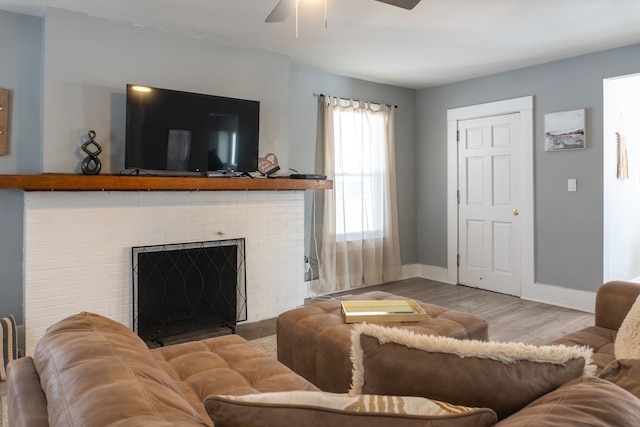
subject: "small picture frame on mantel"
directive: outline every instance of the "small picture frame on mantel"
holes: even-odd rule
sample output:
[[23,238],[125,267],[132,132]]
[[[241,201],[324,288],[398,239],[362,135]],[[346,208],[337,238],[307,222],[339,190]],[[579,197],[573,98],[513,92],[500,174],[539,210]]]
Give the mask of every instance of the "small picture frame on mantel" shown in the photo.
[[544,118],[545,134],[545,151],[556,151],[577,150],[586,148],[585,126],[585,109],[575,109],[577,110],[564,111],[545,114]]

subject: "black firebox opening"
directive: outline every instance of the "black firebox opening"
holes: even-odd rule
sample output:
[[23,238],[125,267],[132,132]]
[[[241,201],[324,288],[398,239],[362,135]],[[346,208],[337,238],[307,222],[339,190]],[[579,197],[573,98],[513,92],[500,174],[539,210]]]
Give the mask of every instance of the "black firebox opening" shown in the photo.
[[151,347],[203,337],[235,332],[236,322],[246,320],[246,293],[244,239],[234,239],[202,242],[136,247],[132,248],[134,316],[133,322],[134,330]]

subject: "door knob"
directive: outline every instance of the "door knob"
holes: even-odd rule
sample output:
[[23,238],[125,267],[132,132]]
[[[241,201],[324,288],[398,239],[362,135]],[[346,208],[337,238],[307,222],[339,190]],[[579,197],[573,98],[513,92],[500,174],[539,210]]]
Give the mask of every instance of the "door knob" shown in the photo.
[[513,211],[513,215],[515,216],[519,215],[519,211],[518,209],[514,209]]

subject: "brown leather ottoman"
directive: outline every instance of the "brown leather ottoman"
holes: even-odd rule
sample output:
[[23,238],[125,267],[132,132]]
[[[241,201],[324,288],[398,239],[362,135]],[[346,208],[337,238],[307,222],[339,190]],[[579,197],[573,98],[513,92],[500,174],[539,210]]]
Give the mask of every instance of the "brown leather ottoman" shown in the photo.
[[[352,324],[345,324],[341,310],[340,300],[330,300],[291,310],[281,314],[277,319],[277,352],[279,361],[324,391],[341,393],[350,390],[352,365],[350,358]],[[401,327],[412,330],[417,333],[453,337],[463,339],[488,340],[488,324],[486,320],[478,317],[431,304],[419,302],[423,309],[432,316],[428,320],[416,322],[385,322],[384,325]],[[363,300],[406,299],[403,297],[378,291],[342,298],[344,300]]]

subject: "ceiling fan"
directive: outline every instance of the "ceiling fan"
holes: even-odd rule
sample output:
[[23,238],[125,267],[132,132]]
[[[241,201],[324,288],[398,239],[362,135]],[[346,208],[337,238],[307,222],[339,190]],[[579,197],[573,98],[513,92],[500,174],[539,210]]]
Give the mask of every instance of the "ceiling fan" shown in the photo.
[[[291,14],[294,11],[297,0],[280,0],[266,19],[265,22],[284,22]],[[375,0],[377,1],[409,10],[413,9],[421,0]]]

